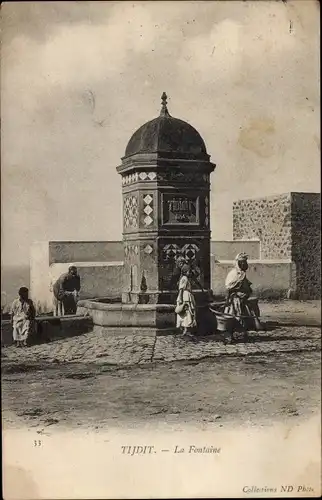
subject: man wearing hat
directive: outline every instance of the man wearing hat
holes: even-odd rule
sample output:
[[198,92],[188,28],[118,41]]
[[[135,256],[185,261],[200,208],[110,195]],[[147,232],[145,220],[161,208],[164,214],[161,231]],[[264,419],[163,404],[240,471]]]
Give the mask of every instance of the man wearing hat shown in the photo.
[[35,314],[35,310],[34,305],[31,299],[29,299],[29,290],[25,287],[21,287],[18,292],[19,297],[16,299],[14,301],[11,308],[11,322],[13,329],[13,339],[16,346],[19,347],[26,346],[29,335],[32,333],[32,329],[34,324]]
[[54,283],[53,288],[54,302],[55,306],[54,315],[57,316],[73,314],[76,314],[78,296],[81,288],[80,283],[80,276],[78,275],[76,266],[70,266],[67,273],[62,274],[56,282]]

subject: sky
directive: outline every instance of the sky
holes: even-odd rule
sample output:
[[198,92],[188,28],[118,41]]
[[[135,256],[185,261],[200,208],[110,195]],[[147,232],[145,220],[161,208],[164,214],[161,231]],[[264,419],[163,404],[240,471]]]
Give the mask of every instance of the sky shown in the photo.
[[212,239],[232,239],[232,204],[234,200],[295,191],[320,192],[319,3],[315,0],[269,1],[148,2],[12,2],[2,4],[2,48],[1,93],[2,130],[1,145],[2,175],[2,265],[28,265],[31,243],[41,240],[118,240],[122,238],[121,177],[115,172],[129,140],[136,129],[159,114],[161,93],[167,91],[169,114],[191,123],[200,133],[217,168],[211,178],[211,221]]

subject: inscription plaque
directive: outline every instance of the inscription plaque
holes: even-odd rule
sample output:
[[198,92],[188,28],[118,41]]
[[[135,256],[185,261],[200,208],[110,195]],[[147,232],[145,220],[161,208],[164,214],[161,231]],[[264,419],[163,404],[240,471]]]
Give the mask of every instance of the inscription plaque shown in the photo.
[[193,195],[163,194],[162,199],[162,206],[163,208],[162,213],[163,217],[162,224],[176,225],[180,224],[189,225],[199,225],[199,198]]

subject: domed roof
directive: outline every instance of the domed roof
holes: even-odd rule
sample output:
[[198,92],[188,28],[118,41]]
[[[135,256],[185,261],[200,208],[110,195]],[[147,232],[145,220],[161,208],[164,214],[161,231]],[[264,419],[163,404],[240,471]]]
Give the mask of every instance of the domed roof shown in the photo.
[[170,116],[167,107],[167,96],[163,92],[162,99],[162,107],[160,116],[142,125],[132,136],[126,148],[125,157],[131,156],[138,153],[170,153],[172,157],[205,160],[209,159],[204,141],[196,129],[186,122],[182,120]]

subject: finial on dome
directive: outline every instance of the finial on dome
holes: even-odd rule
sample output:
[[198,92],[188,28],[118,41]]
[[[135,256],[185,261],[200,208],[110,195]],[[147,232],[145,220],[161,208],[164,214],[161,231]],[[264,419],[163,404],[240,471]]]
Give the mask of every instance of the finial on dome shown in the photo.
[[160,111],[160,116],[170,116],[169,111],[168,113],[167,102],[167,94],[164,92],[163,91],[161,98],[162,102],[161,113]]

